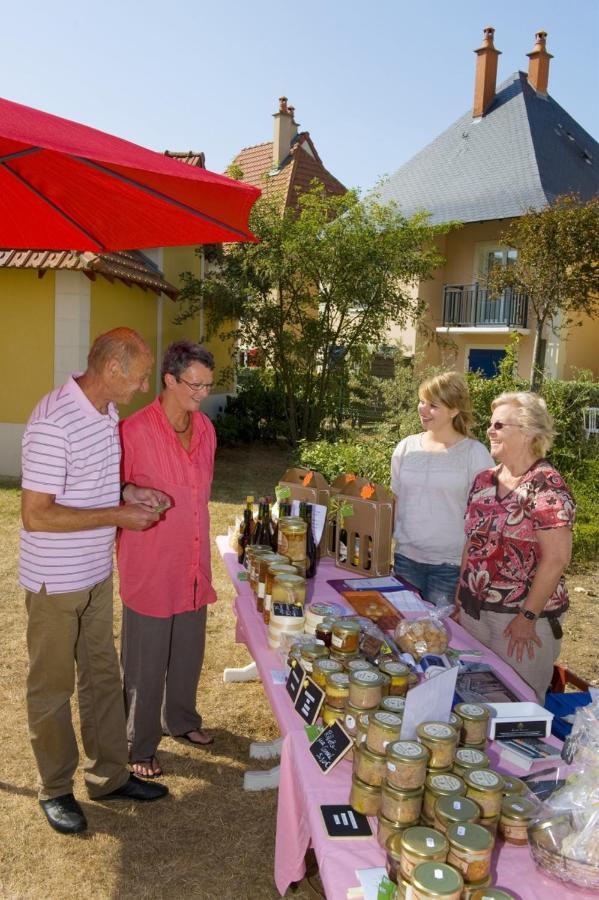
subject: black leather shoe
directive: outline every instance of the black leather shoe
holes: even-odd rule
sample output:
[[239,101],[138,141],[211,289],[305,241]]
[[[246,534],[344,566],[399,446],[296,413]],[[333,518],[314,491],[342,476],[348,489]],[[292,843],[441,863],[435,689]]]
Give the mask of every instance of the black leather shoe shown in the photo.
[[52,828],[63,834],[79,834],[86,830],[87,822],[82,809],[72,793],[53,798],[39,801],[48,821]]
[[121,788],[109,793],[92,799],[100,802],[118,800],[131,800],[143,802],[149,802],[157,800],[168,794],[168,788],[164,785],[157,783],[148,783],[131,774],[128,780]]

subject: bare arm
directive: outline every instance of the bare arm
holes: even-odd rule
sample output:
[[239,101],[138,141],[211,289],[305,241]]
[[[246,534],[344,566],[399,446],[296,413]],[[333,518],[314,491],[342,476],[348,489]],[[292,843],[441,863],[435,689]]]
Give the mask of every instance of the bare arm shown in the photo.
[[128,503],[122,506],[94,509],[83,509],[64,506],[56,503],[55,495],[23,489],[21,506],[23,525],[26,531],[53,532],[67,532],[85,530],[108,526],[115,526],[136,531],[144,530],[159,519],[159,514],[148,507],[139,503]]

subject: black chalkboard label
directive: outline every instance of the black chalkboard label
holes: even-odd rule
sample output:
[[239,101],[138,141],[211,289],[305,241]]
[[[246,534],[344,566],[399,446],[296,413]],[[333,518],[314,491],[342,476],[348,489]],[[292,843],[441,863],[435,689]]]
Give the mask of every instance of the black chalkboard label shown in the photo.
[[349,805],[326,805],[320,807],[326,830],[330,838],[368,838],[372,836],[372,831],[366,816],[356,811]]
[[286,684],[286,689],[293,702],[295,703],[301,686],[306,674],[303,668],[296,660],[292,660],[290,670]]
[[316,720],[325,697],[325,692],[309,678],[304,678],[295,702],[295,709],[304,721],[308,724],[313,724]]
[[304,612],[303,607],[297,604],[276,602],[272,604],[271,615],[273,614],[281,616],[296,618],[300,618],[304,616]]
[[322,771],[325,774],[333,768],[344,756],[353,744],[353,739],[345,731],[338,722],[334,722],[333,724],[325,728],[317,738],[310,745],[309,749],[316,762]]

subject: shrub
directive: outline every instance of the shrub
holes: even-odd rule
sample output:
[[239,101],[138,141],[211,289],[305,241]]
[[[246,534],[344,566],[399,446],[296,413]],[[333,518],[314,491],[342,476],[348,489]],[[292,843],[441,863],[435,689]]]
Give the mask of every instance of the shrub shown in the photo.
[[252,369],[244,371],[240,379],[241,383],[237,395],[228,397],[224,410],[218,414],[214,422],[219,445],[228,446],[257,441],[273,442],[279,439],[281,435],[286,435],[288,431],[280,394],[275,384],[273,373],[267,370]]

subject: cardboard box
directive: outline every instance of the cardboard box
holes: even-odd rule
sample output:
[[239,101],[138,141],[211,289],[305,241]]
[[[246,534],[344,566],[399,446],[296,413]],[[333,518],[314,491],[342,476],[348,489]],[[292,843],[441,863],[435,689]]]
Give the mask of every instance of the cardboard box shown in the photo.
[[[321,473],[305,468],[296,467],[287,470],[279,481],[278,485],[290,488],[290,496],[292,500],[304,501],[310,504],[319,504],[329,508],[330,486]],[[325,526],[317,549],[319,557],[326,554],[327,526]]]
[[353,483],[361,488],[369,484],[368,479],[348,473],[342,473],[334,479],[330,486],[329,513],[327,520],[325,541],[326,547],[326,555],[336,559],[337,535],[337,519],[336,510],[338,507],[338,496],[344,493],[347,487]]
[[334,556],[337,566],[354,573],[374,576],[389,575],[391,568],[391,542],[394,520],[394,498],[385,488],[362,479],[353,478],[346,482],[343,489],[332,495],[331,504],[335,509],[334,523],[331,527],[334,533],[334,548],[331,553],[330,544],[326,545],[329,553]]
[[501,739],[509,739],[521,737],[530,737],[545,738],[550,736],[553,714],[535,702],[514,702],[512,703],[487,703],[491,717],[489,721],[489,736],[490,740]]

